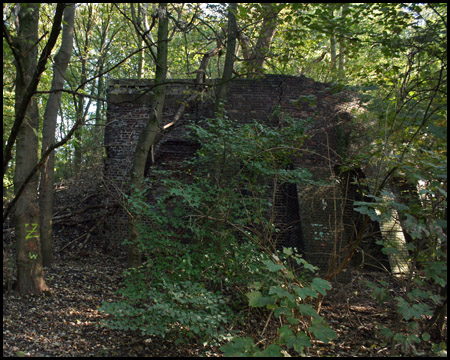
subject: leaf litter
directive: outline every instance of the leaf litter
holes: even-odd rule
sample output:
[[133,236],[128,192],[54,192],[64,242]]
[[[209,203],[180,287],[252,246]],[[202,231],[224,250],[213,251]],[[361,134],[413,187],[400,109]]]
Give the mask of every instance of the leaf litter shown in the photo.
[[[58,255],[51,269],[46,269],[46,281],[52,291],[51,296],[21,296],[14,290],[3,293],[3,356],[185,356],[222,356],[221,352],[214,348],[195,343],[176,345],[172,341],[153,337],[143,337],[139,332],[112,330],[100,326],[106,315],[97,310],[103,301],[116,301],[121,298],[115,293],[123,279],[122,274],[126,263],[125,258],[106,254],[99,250],[91,249],[88,256],[65,259]],[[321,314],[338,335],[338,339],[326,344],[313,341],[313,347],[307,350],[308,356],[388,356],[388,346],[380,346],[381,340],[376,336],[378,324],[387,326],[396,319],[394,304],[387,303],[380,306],[371,299],[369,290],[362,285],[360,279],[367,278],[380,277],[380,274],[358,272],[350,284],[344,285],[336,283],[324,301]],[[238,330],[240,336],[251,336],[263,346],[268,344],[275,339],[277,330],[280,325],[279,321],[272,318],[267,327],[267,314],[256,309],[249,309],[242,313],[242,322]]]
[[[5,269],[3,275],[3,356],[33,357],[38,356],[93,356],[98,357],[121,356],[175,356],[179,357],[222,356],[222,352],[215,347],[194,342],[176,345],[174,341],[155,337],[143,336],[138,332],[113,330],[100,326],[107,315],[97,310],[104,301],[113,302],[122,299],[115,292],[121,285],[126,264],[126,256],[119,252],[105,251],[103,245],[98,245],[94,235],[81,252],[58,251],[67,244],[67,239],[74,239],[85,231],[89,222],[82,218],[74,223],[64,221],[55,226],[54,262],[51,268],[44,268],[46,283],[51,289],[51,296],[40,296],[20,295],[5,284]],[[392,327],[396,320],[395,303],[391,300],[379,305],[370,295],[372,291],[363,284],[367,280],[372,282],[383,281],[389,284],[390,291],[401,295],[401,285],[379,272],[353,270],[351,283],[343,284],[333,281],[333,287],[324,299],[321,314],[337,335],[337,339],[327,344],[312,340],[312,347],[305,350],[305,356],[389,356],[389,348],[377,335],[377,325]],[[276,339],[278,330],[283,324],[268,311],[247,307],[240,311],[240,323],[233,328],[237,336],[250,336],[262,347],[266,347]],[[432,356],[430,342],[423,342],[415,349],[418,354]],[[67,201],[67,192],[60,200],[61,208],[69,204],[80,204],[91,195]],[[83,189],[96,189],[81,181],[73,183]],[[6,239],[6,249],[13,260],[14,248],[8,245]],[[82,190],[69,193],[80,196]],[[95,218],[92,214],[85,213],[85,217]],[[289,351],[285,355],[297,355]],[[8,230],[12,238],[14,233]],[[5,235],[3,239],[5,251]],[[76,208],[68,211],[75,212]]]

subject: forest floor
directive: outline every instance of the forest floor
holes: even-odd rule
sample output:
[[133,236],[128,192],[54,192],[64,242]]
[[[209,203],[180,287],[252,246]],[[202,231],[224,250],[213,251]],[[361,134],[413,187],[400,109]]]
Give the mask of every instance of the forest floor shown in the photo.
[[[100,323],[107,316],[97,310],[103,301],[112,301],[120,299],[115,293],[121,281],[125,263],[125,258],[109,256],[92,248],[89,252],[69,258],[57,257],[52,269],[46,269],[46,280],[51,290],[51,296],[21,296],[15,291],[3,292],[3,356],[182,356],[222,356],[221,352],[216,348],[194,343],[176,345],[172,342],[158,338],[145,337],[136,332],[112,330],[101,327]],[[391,326],[395,320],[394,304],[385,304],[381,307],[370,298],[369,290],[360,281],[364,279],[373,281],[380,278],[380,273],[365,273],[359,272],[354,274],[352,282],[345,285],[336,283],[323,303],[322,315],[338,335],[338,339],[328,344],[317,342],[306,352],[310,356],[389,356],[389,349],[380,345],[380,340],[375,337],[377,325]],[[255,310],[250,310],[244,314],[246,324],[238,331],[243,336],[250,336],[264,344],[275,338],[278,323],[272,318],[263,336],[260,336],[267,322],[267,315]],[[415,349],[424,355],[432,355],[428,345],[424,344]]]
[[[125,255],[113,255],[113,251],[104,251],[105,244],[98,244],[93,236],[86,242],[83,237],[73,245],[85,244],[81,252],[65,245],[71,243],[66,239],[78,239],[80,233],[95,226],[95,216],[87,214],[91,222],[78,218],[74,209],[67,209],[67,204],[74,203],[90,206],[86,200],[92,198],[89,194],[79,198],[56,197],[59,211],[68,211],[70,217],[61,216],[61,222],[56,222],[54,228],[55,238],[54,247],[55,259],[51,268],[44,268],[46,282],[52,293],[47,296],[20,295],[13,289],[8,289],[5,268],[13,273],[13,234],[11,228],[4,233],[3,241],[10,258],[3,265],[3,356],[96,356],[100,357],[121,356],[223,356],[218,348],[195,343],[177,345],[172,341],[142,335],[137,332],[113,330],[102,327],[101,322],[108,316],[97,310],[104,301],[115,301],[121,299],[115,292],[121,284],[126,263]],[[393,327],[396,317],[394,302],[385,302],[382,307],[370,297],[370,291],[364,284],[364,280],[374,281],[383,280],[390,283],[390,291],[398,294],[402,291],[400,282],[394,283],[387,277],[379,272],[354,271],[351,275],[352,281],[346,284],[334,282],[333,287],[325,298],[321,314],[339,338],[327,344],[316,341],[306,352],[306,356],[390,356],[389,349],[376,335],[378,325]],[[238,336],[250,336],[262,346],[266,345],[276,338],[279,322],[272,317],[268,320],[268,314],[257,309],[249,309],[241,312],[242,324],[235,330]],[[422,342],[411,355],[433,356],[430,343]],[[93,188],[80,183],[80,188]],[[398,355],[406,355],[397,347]]]

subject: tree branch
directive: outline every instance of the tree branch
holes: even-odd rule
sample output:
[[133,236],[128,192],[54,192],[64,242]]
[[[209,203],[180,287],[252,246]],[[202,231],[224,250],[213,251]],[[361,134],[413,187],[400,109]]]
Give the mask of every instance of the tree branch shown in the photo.
[[12,52],[14,57],[17,64],[17,67],[20,74],[20,78],[24,79],[24,70],[20,55],[17,51],[17,49],[14,40],[11,36],[4,21],[3,24],[3,31],[4,37],[6,40]]
[[61,29],[63,14],[66,4],[62,3],[58,3],[56,9],[55,15],[52,28],[49,39],[42,52],[33,76],[27,88],[24,96],[18,110],[15,115],[15,120],[6,145],[4,149],[3,160],[3,177],[6,172],[8,164],[12,157],[12,150],[22,124],[28,107],[40,81],[40,78],[45,69],[46,63],[57,40]]
[[28,183],[33,177],[40,168],[46,161],[51,152],[57,148],[63,146],[72,136],[75,131],[81,123],[82,118],[76,120],[74,125],[67,135],[60,141],[51,145],[42,156],[40,160],[21,185],[12,201],[7,205],[5,210],[3,214],[3,222],[5,222],[9,213],[21,195],[25,188]]

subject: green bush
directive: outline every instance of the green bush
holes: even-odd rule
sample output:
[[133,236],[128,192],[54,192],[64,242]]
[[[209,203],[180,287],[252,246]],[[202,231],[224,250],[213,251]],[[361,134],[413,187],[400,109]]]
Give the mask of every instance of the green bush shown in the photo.
[[[145,335],[170,336],[180,342],[194,339],[211,343],[220,340],[229,335],[224,325],[234,322],[238,313],[230,311],[247,305],[247,299],[244,294],[249,283],[268,283],[271,275],[262,264],[269,262],[269,255],[262,250],[273,248],[272,243],[277,230],[268,216],[273,205],[270,201],[272,197],[274,179],[279,182],[308,182],[312,176],[303,169],[287,170],[290,157],[303,142],[305,122],[289,118],[279,119],[282,125],[276,129],[270,128],[256,122],[237,125],[224,117],[208,120],[206,125],[191,127],[191,134],[202,144],[195,157],[179,165],[178,170],[166,171],[152,171],[146,190],[140,193],[132,189],[132,194],[128,198],[128,208],[131,213],[144,221],[138,225],[138,246],[146,258],[144,267],[127,271],[124,286],[120,291],[125,300],[114,304],[104,303],[101,309],[112,316],[104,324],[112,328],[140,330]],[[156,201],[150,204],[146,201],[147,191],[157,192]]]
[[177,343],[182,343],[193,339],[212,343],[223,339],[226,333],[223,327],[229,320],[230,313],[221,295],[209,291],[201,284],[188,281],[178,282],[169,282],[163,278],[160,282],[151,286],[145,294],[141,294],[136,302],[123,301],[115,303],[104,303],[101,310],[114,316],[105,321],[105,325],[112,329],[129,330],[140,330],[143,335],[150,335],[164,337],[169,337]]
[[[424,355],[416,349],[418,344],[428,343],[431,338],[431,329],[436,325],[436,338],[442,337],[443,323],[443,315],[439,320],[439,314],[446,302],[447,274],[447,239],[446,230],[447,226],[446,213],[447,202],[446,179],[446,158],[437,154],[419,162],[420,167],[414,167],[407,165],[403,165],[404,176],[415,188],[419,179],[422,187],[419,193],[420,199],[411,194],[400,202],[387,190],[380,191],[383,197],[372,196],[375,201],[371,203],[358,202],[360,206],[355,210],[376,220],[391,216],[390,209],[396,208],[402,221],[403,231],[409,235],[411,239],[406,245],[408,251],[407,270],[399,279],[403,284],[400,292],[390,291],[390,284],[386,282],[367,282],[367,286],[373,290],[372,297],[382,304],[387,301],[393,301],[396,305],[397,319],[391,326],[379,326],[378,334],[384,345],[390,344],[391,354],[396,354],[398,348],[405,354]],[[383,252],[393,254],[400,252],[396,245],[384,240],[379,242],[383,247]],[[446,347],[435,343],[431,345],[437,353]]]
[[[294,256],[291,249],[284,249],[285,260],[281,253],[264,262],[266,269],[271,275],[266,282],[256,282],[251,285],[253,291],[246,293],[251,307],[263,307],[272,311],[275,318],[280,318],[285,324],[278,329],[278,337],[274,343],[270,344],[264,349],[260,349],[251,338],[236,338],[220,348],[226,356],[282,356],[282,351],[293,349],[299,355],[304,355],[304,349],[311,346],[310,338],[313,338],[327,343],[337,337],[335,332],[328,327],[324,320],[310,303],[311,299],[316,299],[320,294],[325,295],[327,290],[331,288],[328,282],[318,277],[314,277],[314,273],[317,269],[298,256]],[[287,258],[293,258],[301,268],[303,275],[300,279],[287,265]],[[310,272],[312,280],[308,281],[305,272]]]

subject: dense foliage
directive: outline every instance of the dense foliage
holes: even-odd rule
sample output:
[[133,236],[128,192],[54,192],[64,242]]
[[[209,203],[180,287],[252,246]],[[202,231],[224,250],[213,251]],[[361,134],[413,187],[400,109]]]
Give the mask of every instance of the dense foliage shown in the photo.
[[[401,80],[408,77],[408,83],[420,85],[424,89],[432,89],[428,83],[437,79],[433,74],[440,69],[439,63],[446,63],[446,7],[440,4],[412,4],[408,6],[400,4],[353,4],[343,7],[339,4],[275,4],[277,27],[265,65],[265,72],[308,76],[320,81],[330,81],[334,79],[329,37],[335,36],[338,46],[342,42],[344,61],[343,84],[374,86],[369,93],[378,93],[381,99],[402,87],[402,97],[412,96],[411,89]],[[155,44],[148,49],[140,34],[149,29],[148,37],[153,41],[156,36],[156,26],[150,27],[154,20],[151,16],[156,9],[149,4],[79,4],[77,8],[73,62],[70,63],[65,86],[66,92],[62,94],[61,115],[56,135],[61,139],[68,131],[78,115],[84,118],[85,124],[77,136],[57,152],[56,174],[58,179],[72,175],[75,152],[80,149],[83,166],[90,166],[101,161],[102,149],[98,145],[105,119],[105,93],[107,78],[153,78]],[[225,10],[222,5],[170,4],[172,27],[169,48],[169,78],[193,78],[204,53],[223,43],[226,25]],[[10,48],[4,39],[3,95],[4,99],[4,143],[12,125],[14,82],[13,56]],[[260,34],[264,16],[261,4],[239,4],[237,17],[240,33],[255,42]],[[43,74],[39,87],[38,103],[43,113],[52,76],[47,69]],[[4,18],[11,35],[15,35],[16,4],[5,4]],[[209,62],[207,73],[212,78],[220,77],[224,59],[220,56]],[[244,56],[240,46],[235,63],[235,72],[243,74]],[[54,5],[44,3],[41,7],[42,18],[51,18]],[[446,71],[444,67],[439,91],[435,95],[439,97],[446,93]],[[49,21],[41,21],[40,36],[49,30]],[[73,96],[73,92],[86,95],[82,102]],[[414,93],[425,101],[426,95],[418,90]],[[42,49],[46,42],[41,42],[37,45]],[[340,56],[337,46],[335,57]],[[7,175],[4,186],[9,184]]]
[[[192,135],[202,144],[195,158],[187,161],[177,171],[154,171],[147,192],[159,193],[154,206],[145,201],[145,194],[135,193],[129,200],[130,211],[146,221],[141,226],[139,246],[147,258],[143,268],[130,271],[123,293],[128,299],[125,303],[105,304],[102,309],[114,315],[109,324],[114,327],[140,329],[144,334],[170,334],[180,341],[185,337],[197,336],[203,341],[224,339],[227,334],[222,325],[238,320],[232,317],[232,311],[241,308],[246,302],[245,293],[250,282],[282,285],[282,278],[277,280],[264,269],[264,263],[280,266],[287,271],[284,265],[275,265],[270,258],[271,251],[276,251],[275,243],[279,229],[274,226],[274,219],[266,216],[273,211],[274,204],[268,202],[270,192],[276,191],[276,182],[310,182],[310,174],[303,169],[285,170],[289,157],[301,143],[304,131],[305,122],[287,117],[281,119],[284,125],[275,130],[256,122],[248,124],[235,124],[225,116],[207,120],[207,126],[191,126]],[[179,329],[192,329],[183,334]],[[289,270],[291,281],[295,276]],[[155,310],[159,315],[153,317]],[[185,174],[181,178],[177,173]]]

